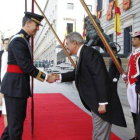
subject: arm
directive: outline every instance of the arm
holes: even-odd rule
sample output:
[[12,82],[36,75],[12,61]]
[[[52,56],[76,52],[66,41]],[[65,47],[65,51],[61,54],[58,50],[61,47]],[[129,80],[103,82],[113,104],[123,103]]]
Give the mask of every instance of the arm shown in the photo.
[[108,84],[107,80],[108,80],[107,76],[107,72],[106,67],[104,61],[102,57],[97,51],[94,51],[88,55],[86,61],[87,61],[87,65],[89,72],[90,72],[94,82],[95,86],[97,92],[96,93],[98,97],[98,103],[103,103],[103,104],[107,102],[106,93],[107,95],[107,82]]
[[102,57],[99,53],[95,51],[95,52],[89,55],[88,54],[87,61],[87,66],[91,74],[92,75],[96,90],[97,90],[98,102],[99,104],[98,111],[101,115],[102,114],[106,112],[106,104],[108,104],[106,96],[107,92],[107,88],[106,90],[107,84],[106,86],[107,82],[107,72],[106,67],[104,61]]
[[62,81],[60,82],[70,82],[75,80],[75,69],[71,72],[61,74],[62,78]]
[[52,74],[48,75],[48,77],[47,82],[50,83],[56,82],[57,80],[58,83],[63,82],[69,82],[74,80],[75,78],[75,70],[74,70],[71,72],[60,74],[50,73]]
[[41,81],[44,81],[46,76],[46,74],[38,70],[35,66],[31,64],[31,59],[29,53],[28,47],[24,40],[21,38],[17,38],[19,39],[16,39],[12,42],[11,47],[12,45],[11,49],[13,54],[15,58],[17,63],[22,70],[29,75]]
[[[136,83],[135,81],[136,87],[135,85],[135,90],[137,94],[140,94],[140,72],[139,75],[136,77],[137,79]],[[140,57],[138,61],[139,69],[140,71]]]

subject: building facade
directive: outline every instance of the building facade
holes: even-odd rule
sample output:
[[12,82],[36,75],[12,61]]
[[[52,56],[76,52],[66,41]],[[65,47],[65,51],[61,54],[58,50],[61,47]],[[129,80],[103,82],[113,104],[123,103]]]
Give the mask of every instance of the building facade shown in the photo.
[[[79,0],[78,1],[72,0],[48,0],[47,2],[46,0],[46,5],[44,9],[44,12],[50,23],[55,31],[62,42],[64,41],[66,29],[67,29],[67,33],[69,33],[75,31],[79,32],[79,33],[83,34],[83,25],[84,15],[87,16],[87,15]],[[52,32],[50,28],[47,24],[45,20],[42,21],[43,26],[39,31],[35,37],[35,48],[34,46],[35,61],[47,61],[55,63],[53,64],[55,65],[61,62],[68,62],[68,60],[64,54],[62,53],[62,49],[59,43],[56,38]],[[95,14],[96,9],[95,8],[95,2],[94,2],[90,0],[85,0],[86,3],[88,7],[93,14]]]
[[[109,7],[110,3],[114,1],[115,4],[115,0],[97,0],[93,1],[89,0],[85,0],[85,2],[93,15],[97,13],[97,11],[101,11],[99,20],[100,20],[101,25],[104,30],[105,33],[110,36],[110,37],[113,42],[117,42],[121,47],[121,51],[118,53],[122,55],[121,56],[125,57],[129,57],[130,54],[132,50],[131,39],[129,32],[138,31],[140,31],[140,0],[119,0],[120,9],[121,13],[120,17],[121,23],[121,33],[120,35],[116,37],[116,33],[114,31],[114,7],[113,7],[111,12],[112,14],[112,18],[108,20],[107,17]],[[80,2],[81,1],[69,0],[46,0],[46,4],[44,10],[44,12],[50,23],[60,39],[63,43],[65,37],[66,27],[67,29],[67,33],[69,33],[73,31],[76,31],[82,34],[83,34],[83,23],[84,15],[87,16],[87,14],[84,9]],[[55,65],[62,62],[68,62],[68,61],[67,57],[63,54],[63,51],[59,43],[48,25],[44,19],[42,23],[44,25],[43,26],[39,31],[35,37],[35,46],[34,50],[35,58],[36,61],[45,61],[53,63]],[[127,2],[128,1],[130,2],[130,6],[127,10],[123,10],[123,6],[124,6],[123,2]],[[102,48],[99,52],[103,52]]]
[[[96,5],[100,6],[99,7],[99,10],[101,10],[101,15],[100,19],[101,25],[107,35],[108,34],[111,38],[114,43],[117,39],[117,43],[121,46],[121,51],[118,53],[121,54],[125,57],[129,57],[130,54],[132,50],[131,39],[130,33],[128,32],[140,31],[140,0],[119,0],[120,9],[121,13],[120,17],[121,25],[121,33],[119,36],[118,35],[116,40],[116,34],[114,31],[114,8],[113,6],[112,13],[112,19],[108,20],[107,19],[107,13],[109,6],[110,3],[114,1],[115,0],[96,0]],[[125,7],[125,5],[128,6],[128,9]],[[124,10],[125,8],[127,9],[125,10]]]

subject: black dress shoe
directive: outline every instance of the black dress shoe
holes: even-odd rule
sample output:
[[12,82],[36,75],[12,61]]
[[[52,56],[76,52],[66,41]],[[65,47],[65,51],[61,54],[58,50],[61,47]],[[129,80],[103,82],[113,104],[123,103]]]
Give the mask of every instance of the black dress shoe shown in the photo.
[[129,140],[138,140],[138,138],[135,139],[135,137],[134,137]]
[[[0,111],[0,118],[2,114],[2,111]],[[0,140],[1,140],[1,139],[0,138]]]

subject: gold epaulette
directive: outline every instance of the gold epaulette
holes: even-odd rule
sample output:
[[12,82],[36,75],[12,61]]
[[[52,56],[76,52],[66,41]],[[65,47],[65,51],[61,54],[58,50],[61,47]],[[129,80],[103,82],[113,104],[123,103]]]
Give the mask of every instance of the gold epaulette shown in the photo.
[[24,38],[24,34],[21,33],[20,35],[23,39]]
[[41,71],[39,71],[38,76],[37,74],[36,79],[38,79],[38,80],[43,82],[45,80],[46,74]]

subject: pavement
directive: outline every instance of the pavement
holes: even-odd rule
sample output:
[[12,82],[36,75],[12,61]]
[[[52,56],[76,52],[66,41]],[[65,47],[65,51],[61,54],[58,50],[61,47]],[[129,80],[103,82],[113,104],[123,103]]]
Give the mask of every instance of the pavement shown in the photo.
[[[70,100],[76,105],[84,111],[89,115],[91,116],[91,113],[87,110],[85,108],[81,102],[79,95],[73,83],[72,82],[62,83],[56,83],[50,84],[46,82],[43,83],[35,79],[34,82],[34,93],[47,93],[45,94],[50,93],[61,93]],[[132,119],[128,118],[126,118],[127,124],[130,126],[128,127],[129,128],[124,128],[116,126],[113,125],[112,128],[112,132],[114,133],[123,140],[129,140],[129,138],[132,138],[134,133],[134,129],[133,129],[130,127],[133,123],[132,124]]]

